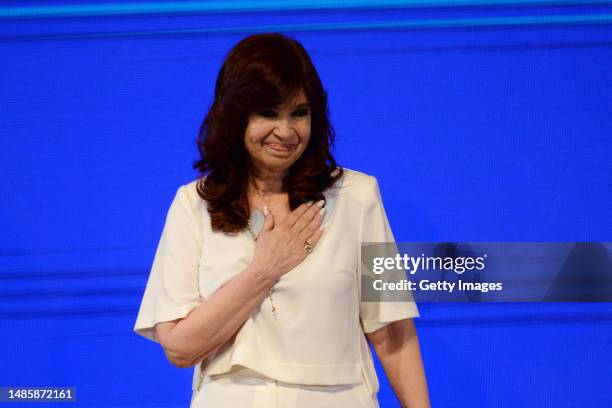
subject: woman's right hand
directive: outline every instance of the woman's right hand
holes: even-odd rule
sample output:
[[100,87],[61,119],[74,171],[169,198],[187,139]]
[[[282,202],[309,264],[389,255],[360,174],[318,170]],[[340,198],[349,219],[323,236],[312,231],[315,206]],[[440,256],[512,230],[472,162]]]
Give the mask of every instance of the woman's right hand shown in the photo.
[[275,281],[302,262],[308,254],[305,245],[307,239],[314,249],[322,236],[323,230],[320,226],[323,218],[323,200],[314,204],[310,202],[302,204],[290,213],[281,223],[275,224],[274,215],[269,211],[265,218],[265,222],[256,242],[255,253],[252,264],[267,271]]

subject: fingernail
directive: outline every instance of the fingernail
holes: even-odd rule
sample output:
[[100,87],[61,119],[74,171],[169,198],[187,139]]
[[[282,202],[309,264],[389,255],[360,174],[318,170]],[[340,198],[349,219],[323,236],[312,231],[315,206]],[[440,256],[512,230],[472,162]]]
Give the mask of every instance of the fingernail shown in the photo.
[[268,208],[266,204],[264,207],[264,215],[267,216],[268,214]]
[[324,207],[323,209],[322,207],[318,212],[319,215],[323,215],[325,211]]
[[313,201],[311,200],[306,203],[309,208],[313,203]]
[[317,206],[322,207],[323,207],[325,201],[323,200],[319,200],[316,204]]

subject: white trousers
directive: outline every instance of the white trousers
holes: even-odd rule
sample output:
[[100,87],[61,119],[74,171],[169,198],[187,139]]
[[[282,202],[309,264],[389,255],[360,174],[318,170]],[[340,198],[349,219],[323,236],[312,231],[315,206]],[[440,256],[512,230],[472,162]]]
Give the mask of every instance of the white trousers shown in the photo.
[[224,408],[229,407],[252,408],[379,408],[376,396],[371,396],[367,390],[365,384],[351,385],[303,385],[286,383],[271,379],[249,369],[241,369],[230,373],[204,377],[199,390],[193,391],[190,408]]

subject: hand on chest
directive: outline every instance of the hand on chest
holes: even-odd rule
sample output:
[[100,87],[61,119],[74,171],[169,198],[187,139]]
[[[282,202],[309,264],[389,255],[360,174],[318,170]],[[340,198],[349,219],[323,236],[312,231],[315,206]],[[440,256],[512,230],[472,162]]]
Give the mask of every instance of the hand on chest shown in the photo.
[[[312,253],[307,256],[301,263],[284,275],[274,287],[275,295],[331,297],[354,290],[356,279],[359,245],[356,228],[349,214],[329,214],[324,221],[325,231],[320,241]],[[245,269],[253,259],[255,248],[255,243],[247,231],[235,234],[214,232],[206,231],[209,238],[203,240],[202,256],[200,262],[200,289],[202,296],[206,298],[227,281]],[[251,216],[251,222],[256,234],[264,224],[264,214],[256,209]],[[290,213],[287,207],[287,212],[277,217],[286,217]]]

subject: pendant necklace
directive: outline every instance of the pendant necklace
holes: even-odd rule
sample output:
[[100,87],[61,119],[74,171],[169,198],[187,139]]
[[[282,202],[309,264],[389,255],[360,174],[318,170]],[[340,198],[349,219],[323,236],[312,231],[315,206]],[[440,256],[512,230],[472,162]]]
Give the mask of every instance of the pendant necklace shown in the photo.
[[[271,305],[271,310],[275,320],[279,320],[278,319],[276,311],[276,307],[274,303],[272,295],[273,289],[273,287],[270,287],[268,291],[267,297],[269,298]],[[251,220],[247,220],[247,230],[252,239],[256,242],[257,240],[257,236],[254,231],[250,221]],[[267,216],[267,204],[264,208],[264,215]],[[265,204],[265,196],[262,195],[262,197]],[[255,190],[259,192],[258,188]]]

